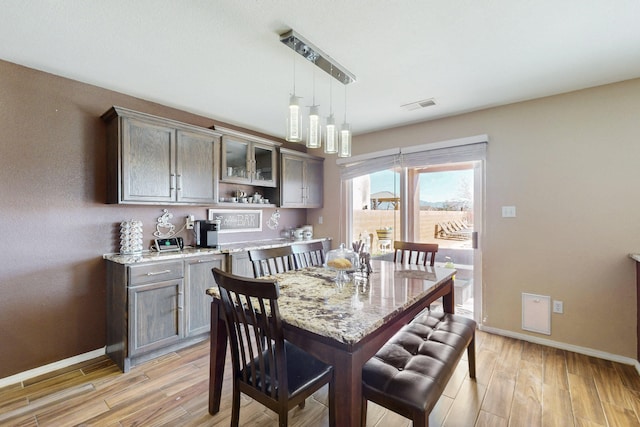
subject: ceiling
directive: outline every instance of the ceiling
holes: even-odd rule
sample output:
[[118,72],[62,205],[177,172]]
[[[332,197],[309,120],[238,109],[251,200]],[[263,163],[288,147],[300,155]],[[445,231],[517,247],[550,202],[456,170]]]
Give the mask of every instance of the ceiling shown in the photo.
[[[282,138],[284,134],[286,109],[293,86],[295,65],[296,94],[303,96],[302,105],[311,105],[315,80],[315,97],[323,115],[328,115],[330,91],[333,95],[333,110],[340,124],[345,112],[345,87],[318,68],[303,59],[279,41],[279,34],[293,28],[356,76],[357,81],[346,86],[346,117],[356,135],[373,131],[634,78],[640,77],[640,1],[636,0],[198,0],[183,1],[171,0],[3,0],[0,15],[0,59],[81,81]],[[437,105],[407,112],[401,105],[432,98]]]

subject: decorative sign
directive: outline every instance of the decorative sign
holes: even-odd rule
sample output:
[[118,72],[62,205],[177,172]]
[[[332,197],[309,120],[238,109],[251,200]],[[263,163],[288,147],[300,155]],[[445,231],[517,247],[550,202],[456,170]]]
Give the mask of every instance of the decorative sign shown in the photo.
[[220,210],[208,209],[208,220],[220,219],[220,233],[249,232],[262,231],[262,210]]

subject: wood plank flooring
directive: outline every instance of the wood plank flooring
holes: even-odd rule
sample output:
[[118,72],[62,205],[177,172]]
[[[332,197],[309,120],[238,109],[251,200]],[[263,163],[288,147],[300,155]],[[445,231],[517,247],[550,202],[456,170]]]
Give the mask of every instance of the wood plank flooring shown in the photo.
[[[521,426],[525,427],[608,426],[640,426],[640,378],[634,367],[477,331],[477,380],[469,379],[466,360],[461,361],[430,417],[430,426]],[[127,374],[122,374],[108,358],[103,357],[20,383],[0,389],[0,426],[228,426],[230,422],[230,378],[225,379],[220,413],[215,416],[208,415],[208,341],[135,367]],[[309,399],[304,409],[296,408],[289,413],[290,426],[328,426],[327,391],[325,387]],[[241,413],[241,426],[277,426],[277,416],[261,405],[243,395]],[[367,415],[367,426],[411,426],[410,421],[371,403]]]

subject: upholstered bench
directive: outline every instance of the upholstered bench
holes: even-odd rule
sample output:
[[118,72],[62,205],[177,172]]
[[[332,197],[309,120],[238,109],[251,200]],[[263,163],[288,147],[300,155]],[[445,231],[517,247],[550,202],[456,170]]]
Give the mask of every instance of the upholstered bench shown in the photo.
[[378,352],[375,356],[365,363],[362,373],[363,384],[362,425],[366,423],[367,399],[412,420],[414,426],[428,426],[428,417],[466,349],[468,353],[469,373],[471,378],[475,378],[475,336],[476,322],[470,319],[452,314],[428,312],[417,317],[393,336]]

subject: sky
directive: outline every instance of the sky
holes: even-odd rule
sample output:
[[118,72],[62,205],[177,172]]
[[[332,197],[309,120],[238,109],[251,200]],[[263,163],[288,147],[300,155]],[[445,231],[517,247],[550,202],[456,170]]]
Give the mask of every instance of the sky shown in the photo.
[[[420,181],[420,200],[431,202],[439,202],[459,199],[464,197],[465,191],[461,188],[472,186],[473,182],[473,169],[461,170],[442,172],[434,172],[421,174]],[[370,175],[371,194],[381,191],[387,191],[394,192],[394,182],[395,180],[396,188],[395,194],[399,194],[399,181],[394,179],[394,173],[388,170],[375,173]],[[468,188],[467,193],[467,197],[473,194],[472,188]]]

